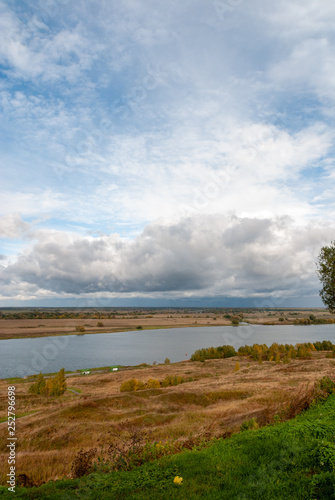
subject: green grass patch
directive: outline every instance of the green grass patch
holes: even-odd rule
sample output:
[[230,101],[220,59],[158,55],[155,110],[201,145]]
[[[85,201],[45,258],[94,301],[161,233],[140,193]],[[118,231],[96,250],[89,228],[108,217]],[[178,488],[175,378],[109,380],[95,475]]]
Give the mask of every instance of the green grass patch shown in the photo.
[[[19,413],[15,415],[15,419],[21,418],[29,415],[37,413],[40,410],[35,410],[31,411],[22,413]],[[5,417],[0,419],[0,423],[9,421],[8,420],[8,417]]]
[[21,383],[26,381],[25,379],[18,377],[14,377],[10,378],[4,379],[5,380],[10,384],[17,383]]

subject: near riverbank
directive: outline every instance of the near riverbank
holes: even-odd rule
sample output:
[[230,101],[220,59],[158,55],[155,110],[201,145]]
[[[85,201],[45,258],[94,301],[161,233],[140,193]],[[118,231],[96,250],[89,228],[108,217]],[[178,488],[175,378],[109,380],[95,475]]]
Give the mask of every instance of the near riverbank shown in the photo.
[[[32,380],[16,379],[15,384],[19,415],[26,415],[18,420],[18,437],[20,445],[18,453],[19,474],[25,474],[33,484],[38,485],[48,480],[71,476],[71,468],[79,449],[106,448],[113,442],[120,445],[136,432],[140,439],[169,452],[177,451],[202,441],[226,437],[238,431],[245,422],[254,421],[258,426],[282,420],[294,414],[295,409],[302,408],[317,380],[334,374],[335,359],[326,356],[328,352],[313,352],[311,359],[293,359],[288,362],[265,361],[261,363],[245,356],[221,359],[211,359],[204,362],[186,362],[134,368],[116,372],[92,373],[88,375],[73,375],[68,380],[68,390],[61,397],[46,397],[28,393]],[[129,379],[136,379],[148,387],[142,390],[121,392],[121,385]],[[8,402],[6,397],[8,381],[0,379],[0,409],[4,417]],[[0,459],[3,463],[6,458],[6,425],[0,425]],[[0,483],[5,484],[5,471]],[[173,384],[164,386],[167,379]]]

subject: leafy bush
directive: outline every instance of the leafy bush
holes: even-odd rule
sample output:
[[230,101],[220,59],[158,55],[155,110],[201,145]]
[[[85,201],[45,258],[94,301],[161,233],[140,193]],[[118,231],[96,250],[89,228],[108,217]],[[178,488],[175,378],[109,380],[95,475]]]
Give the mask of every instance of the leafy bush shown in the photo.
[[85,327],[82,325],[77,325],[75,328],[76,331],[79,332],[85,332]]
[[329,376],[325,376],[320,380],[318,382],[318,386],[320,389],[320,390],[324,392],[326,396],[327,397],[334,392],[335,392],[335,385],[333,381],[331,380]]
[[144,328],[140,325],[139,325],[135,328],[138,330],[142,330]]
[[314,342],[315,349],[318,351],[332,351],[334,347],[331,341],[325,340],[321,342],[320,341]]
[[174,376],[170,375],[160,382],[156,379],[149,379],[145,384],[141,381],[135,378],[127,380],[122,383],[120,388],[120,392],[131,392],[146,389],[159,388],[164,387],[175,386],[181,384],[185,382],[193,381],[192,377],[185,379],[180,376]]
[[29,392],[33,394],[37,394],[47,396],[60,396],[66,391],[66,387],[65,372],[63,367],[54,377],[45,380],[42,373],[39,374],[36,382],[29,387]]
[[206,359],[218,359],[232,357],[237,355],[235,348],[229,345],[224,345],[216,348],[213,347],[200,349],[195,351],[195,353],[190,357],[191,361],[203,361]]
[[257,429],[259,426],[255,418],[253,418],[249,420],[242,423],[242,424],[240,427],[240,431],[244,431],[252,429]]
[[120,392],[137,391],[145,388],[144,383],[135,378],[133,378],[128,380],[127,380],[122,383],[120,388]]
[[170,359],[168,358],[167,357],[164,361],[165,364],[170,364]]
[[297,358],[306,358],[311,357],[311,349],[307,347],[303,344],[297,344]]
[[98,322],[97,325],[98,327],[102,327],[105,325],[101,322]]
[[160,382],[158,380],[154,379],[150,379],[146,382],[145,387],[145,389],[158,388],[162,387],[161,386]]
[[45,391],[45,386],[46,382],[42,373],[40,372],[36,381],[36,382],[29,387],[29,392],[33,394],[36,394],[43,395]]
[[184,378],[179,376],[168,376],[161,382],[161,386],[163,387],[174,386],[184,383]]

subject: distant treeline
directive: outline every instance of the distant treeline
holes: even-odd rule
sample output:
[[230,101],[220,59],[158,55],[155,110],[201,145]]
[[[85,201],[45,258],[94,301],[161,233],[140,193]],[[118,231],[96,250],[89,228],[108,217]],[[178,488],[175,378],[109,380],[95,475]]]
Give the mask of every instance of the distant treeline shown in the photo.
[[[3,309],[0,312],[0,319],[16,320],[21,319],[108,319],[128,317],[133,318],[142,316],[151,318],[155,315],[164,313],[169,314],[183,314],[187,318],[200,314],[212,314],[217,315],[221,314],[224,318],[228,318],[238,317],[241,321],[243,318],[243,313],[237,309],[214,309],[210,308],[192,309],[145,308],[96,308],[79,309],[47,308],[41,308],[31,309],[27,308],[22,310],[16,309],[11,310]],[[255,313],[256,310],[251,311],[247,310],[250,314]]]
[[157,311],[116,311],[67,311],[59,310],[53,311],[29,310],[27,311],[5,312],[7,313],[0,312],[0,319],[12,320],[37,319],[110,319],[127,316],[133,318],[143,315],[150,315],[151,318]]
[[[272,310],[268,309],[212,308],[196,308],[192,309],[168,308],[114,308],[45,308],[19,309],[2,308],[0,311],[0,319],[8,320],[53,319],[75,319],[79,320],[92,319],[100,320],[113,319],[122,319],[153,318],[155,315],[166,314],[172,319],[172,314],[176,314],[180,317],[185,318],[197,318],[201,315],[206,318],[231,320],[233,325],[238,325],[245,317],[259,313],[263,314],[267,313],[267,316],[280,316],[273,319],[281,322],[288,321],[296,325],[327,324],[335,324],[335,319],[327,318],[319,318],[312,314],[304,318],[292,317],[301,313],[282,309]],[[274,322],[265,322],[270,325],[275,324]]]
[[297,317],[294,321],[294,325],[301,325],[320,324],[333,324],[335,323],[335,319],[330,319],[332,318],[327,319],[323,318],[318,318],[314,316],[316,315],[311,314],[308,318],[304,318],[298,319]]
[[269,347],[264,344],[255,344],[252,346],[245,345],[240,347],[236,353],[236,351],[233,346],[227,345],[205,348],[197,350],[195,352],[191,357],[191,361],[204,361],[207,359],[218,359],[227,358],[239,355],[240,356],[249,356],[253,359],[259,361],[274,361],[279,362],[282,360],[289,363],[290,359],[301,358],[307,358],[311,357],[313,351],[331,351],[330,357],[335,357],[335,345],[330,341],[325,340],[321,342],[319,341],[312,343],[299,343],[294,346],[290,344],[282,344],[274,343]]

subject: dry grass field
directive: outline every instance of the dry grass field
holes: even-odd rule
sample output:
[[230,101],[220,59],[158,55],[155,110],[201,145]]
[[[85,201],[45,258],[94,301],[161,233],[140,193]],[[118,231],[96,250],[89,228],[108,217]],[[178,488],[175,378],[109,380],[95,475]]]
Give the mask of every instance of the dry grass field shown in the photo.
[[[9,382],[16,385],[17,405],[17,418],[17,464],[18,474],[25,474],[36,484],[71,475],[71,465],[78,450],[83,449],[108,447],[117,434],[119,440],[130,429],[137,429],[151,442],[184,441],[197,436],[223,436],[238,430],[243,422],[254,417],[261,424],[269,422],[274,415],[284,414],[290,402],[298,399],[308,386],[312,387],[316,381],[326,375],[332,376],[335,366],[335,359],[326,358],[326,352],[314,352],[311,360],[297,359],[287,363],[264,362],[260,364],[245,357],[238,357],[202,362],[185,362],[130,369],[112,373],[108,372],[71,376],[67,378],[68,391],[61,397],[47,397],[29,394],[28,389],[31,381],[21,379]],[[120,392],[121,383],[133,377],[145,382],[152,378],[161,381],[168,375],[177,375],[194,380],[175,386],[131,392]],[[7,432],[5,420],[7,404],[7,380],[0,380],[0,464],[0,471],[6,471],[4,464],[7,458],[6,442]],[[5,472],[1,472],[0,484],[6,484]],[[237,360],[240,364],[240,370],[234,371]]]
[[[143,329],[162,328],[172,328],[206,326],[222,326],[231,324],[231,319],[224,317],[229,310],[179,310],[175,309],[171,310],[135,311],[127,309],[123,310],[117,310],[114,318],[107,318],[103,311],[94,318],[45,318],[42,311],[40,319],[0,319],[0,339],[38,337],[55,335],[76,334],[76,327],[83,326],[86,333],[103,333],[134,330],[141,325]],[[326,309],[290,309],[274,310],[242,309],[238,310],[243,316],[243,321],[253,324],[292,324],[297,319],[308,318],[311,313],[317,318],[328,320],[334,318]],[[100,322],[104,326],[97,326]],[[6,315],[9,311],[3,311]],[[234,311],[229,314],[237,313]]]

